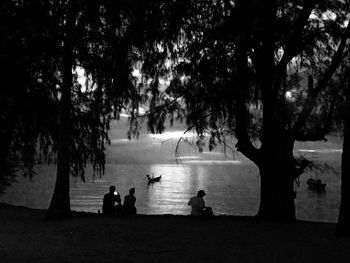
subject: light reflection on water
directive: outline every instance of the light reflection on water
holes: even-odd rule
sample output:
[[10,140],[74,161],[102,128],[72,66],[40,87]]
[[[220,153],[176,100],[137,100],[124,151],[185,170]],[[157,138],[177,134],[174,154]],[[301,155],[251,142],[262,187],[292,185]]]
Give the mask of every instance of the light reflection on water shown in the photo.
[[[216,214],[220,214],[251,215],[255,214],[258,206],[258,195],[259,183],[256,172],[253,166],[239,166],[228,163],[224,165],[168,165],[164,164],[158,165],[108,165],[106,171],[106,175],[99,179],[87,183],[77,182],[72,184],[71,195],[72,208],[76,210],[90,211],[95,212],[101,208],[103,195],[111,184],[116,185],[118,191],[123,197],[128,193],[128,189],[132,187],[136,188],[137,207],[139,213],[146,214],[188,214],[190,209],[187,205],[189,198],[194,195],[199,189],[203,189],[207,192],[206,201],[207,205],[213,207]],[[162,175],[162,180],[153,184],[148,184],[146,174]],[[86,198],[87,193],[93,198]],[[100,203],[95,202],[100,196]]]
[[[188,200],[200,189],[204,189],[207,194],[205,198],[207,205],[213,207],[215,215],[254,215],[257,211],[259,203],[259,182],[258,171],[254,165],[243,163],[237,164],[229,163],[217,165],[194,165],[169,165],[165,164],[155,165],[108,165],[104,177],[92,179],[91,170],[87,171],[87,182],[72,179],[71,186],[71,205],[73,210],[81,211],[96,212],[101,208],[103,195],[107,192],[110,185],[115,185],[122,198],[128,193],[129,188],[135,187],[138,213],[145,214],[189,214],[190,209],[187,205]],[[301,178],[300,186],[297,190],[296,208],[297,218],[305,220],[329,222],[336,222],[337,218],[340,196],[340,186],[339,177],[332,175],[324,175],[323,180],[327,184],[326,191],[321,193],[311,191],[307,188],[306,180],[311,176],[307,174]],[[54,185],[55,173],[54,167],[43,166],[40,173],[28,184],[28,179],[19,178],[18,182],[11,187],[6,194],[0,197],[0,201],[12,204],[44,209],[48,207]],[[148,185],[146,174],[162,175],[161,182]]]
[[[223,159],[216,153],[203,152],[202,156],[194,155],[186,155],[181,157],[181,164],[170,164],[168,159],[173,150],[173,146],[151,146],[140,141],[129,144],[118,144],[118,148],[110,147],[109,151],[110,165],[106,165],[106,174],[100,178],[92,178],[91,168],[86,170],[87,178],[86,182],[71,179],[71,205],[73,210],[95,212],[101,209],[103,196],[113,183],[123,198],[131,187],[136,187],[137,209],[140,214],[190,214],[190,209],[187,205],[188,200],[200,189],[204,189],[207,194],[205,198],[207,205],[212,207],[216,215],[255,215],[259,205],[259,173],[255,165],[243,159]],[[297,189],[296,214],[298,219],[314,221],[333,222],[337,221],[340,196],[340,176],[330,172],[323,172],[320,177],[326,185],[326,192],[320,193],[310,191],[307,187],[306,180],[311,176],[319,176],[314,172],[308,172],[300,177],[300,185]],[[18,182],[7,189],[7,193],[0,196],[0,202],[29,207],[46,209],[50,201],[54,185],[56,173],[55,166],[39,166],[38,174],[31,180],[18,177]],[[327,160],[339,171],[340,167],[338,150],[328,150]],[[146,174],[162,175],[161,182],[148,185]],[[309,151],[307,157],[313,160],[323,160],[324,153],[318,153]],[[161,164],[152,164],[153,160],[158,160]],[[139,156],[138,160],[129,156]],[[306,151],[300,148],[300,152]]]

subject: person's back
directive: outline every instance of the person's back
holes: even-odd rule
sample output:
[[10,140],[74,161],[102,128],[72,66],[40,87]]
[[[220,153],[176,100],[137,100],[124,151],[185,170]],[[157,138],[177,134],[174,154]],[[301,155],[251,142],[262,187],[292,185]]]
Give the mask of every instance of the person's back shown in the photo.
[[202,215],[202,211],[205,206],[205,203],[202,197],[194,196],[196,197],[192,197],[187,204],[191,206],[191,215],[197,216]]
[[137,210],[135,206],[136,201],[136,197],[134,196],[135,192],[135,188],[131,188],[129,191],[129,195],[128,195],[124,197],[123,210],[123,214],[128,215],[133,215],[137,213]]
[[191,198],[188,203],[191,207],[191,215],[196,216],[204,216],[213,215],[212,210],[210,207],[206,207],[205,204],[203,197],[207,194],[203,191],[205,190],[200,190],[197,192],[197,196]]
[[[120,207],[121,200],[119,194],[117,196],[115,193],[115,186],[110,186],[109,193],[106,193],[104,196],[103,201],[103,205],[102,210],[104,214],[113,214],[117,212],[119,205]],[[116,201],[118,205],[116,207],[115,205]]]
[[114,198],[112,194],[110,193],[106,193],[104,196],[103,201],[103,205],[102,210],[104,214],[110,214],[114,213]]

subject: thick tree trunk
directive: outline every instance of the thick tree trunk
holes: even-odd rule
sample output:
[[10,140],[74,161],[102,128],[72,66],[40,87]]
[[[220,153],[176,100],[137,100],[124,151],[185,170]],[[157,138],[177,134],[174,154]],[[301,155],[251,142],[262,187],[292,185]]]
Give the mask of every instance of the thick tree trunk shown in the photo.
[[[350,165],[349,161],[350,155],[350,85],[347,88],[346,106],[345,123],[344,132],[343,151],[342,155],[341,176],[341,198],[337,229],[339,234],[349,236],[350,234]],[[347,84],[349,85],[350,80]]]
[[[263,111],[263,126],[262,147],[258,150],[251,144],[251,140],[248,135],[247,122],[249,114],[247,108],[247,93],[249,89],[248,64],[247,65],[248,57],[247,47],[249,46],[248,39],[249,25],[248,21],[242,25],[242,30],[237,47],[239,76],[238,79],[240,88],[235,95],[237,102],[236,123],[237,149],[256,164],[259,168],[261,177],[261,197],[259,210],[257,216],[264,219],[275,220],[291,221],[295,220],[294,190],[295,166],[295,161],[293,155],[293,142],[285,132],[285,128],[278,103],[278,93],[281,82],[281,76],[275,76],[275,63],[274,59],[275,45],[275,34],[274,27],[275,23],[276,5],[269,0],[264,6],[263,12],[268,14],[262,25],[266,30],[260,50],[260,56],[255,58],[258,65],[258,74],[259,87],[262,91]],[[242,14],[249,14],[249,5],[245,2],[241,2]],[[248,28],[243,28],[244,24]],[[243,16],[242,21],[246,20]]]
[[[295,168],[291,167],[288,161],[280,158],[277,160],[276,156],[271,156],[270,160],[265,160],[261,166],[259,167],[261,179],[260,191],[260,204],[257,216],[264,219],[283,221],[295,221],[295,207],[294,200],[295,196],[294,187],[294,175],[293,171]],[[285,166],[281,165],[283,163],[287,164]]]
[[261,161],[258,165],[260,172],[261,179],[260,206],[257,216],[266,219],[284,221],[295,221],[295,206],[294,201],[295,197],[294,186],[294,181],[297,176],[296,162],[293,155],[294,140],[285,132],[281,130],[279,132],[274,129],[266,130],[265,142],[263,141]]
[[70,121],[71,99],[72,71],[72,64],[69,62],[70,58],[65,56],[63,79],[63,87],[60,105],[59,124],[59,131],[57,159],[57,176],[54,191],[49,208],[47,216],[48,218],[57,217],[67,217],[70,213],[70,152],[71,132]]
[[264,219],[274,220],[289,221],[295,220],[294,190],[295,162],[293,155],[293,147],[294,143],[286,132],[286,120],[283,114],[283,108],[280,104],[279,92],[282,86],[282,81],[285,70],[284,68],[276,72],[274,57],[275,51],[275,30],[277,6],[275,2],[267,0],[264,6],[264,12],[268,15],[262,22],[262,26],[265,32],[262,43],[259,57],[257,57],[257,69],[259,86],[262,92],[263,112],[263,125],[261,142],[262,142],[260,161],[256,162],[259,168],[261,177],[260,194],[260,206],[257,216]]
[[71,162],[70,146],[72,134],[71,125],[71,94],[73,79],[72,71],[73,65],[73,43],[75,20],[75,1],[70,1],[67,8],[66,33],[63,51],[63,80],[60,105],[59,120],[57,164],[57,176],[54,191],[48,211],[47,218],[68,217],[70,214],[70,160]]

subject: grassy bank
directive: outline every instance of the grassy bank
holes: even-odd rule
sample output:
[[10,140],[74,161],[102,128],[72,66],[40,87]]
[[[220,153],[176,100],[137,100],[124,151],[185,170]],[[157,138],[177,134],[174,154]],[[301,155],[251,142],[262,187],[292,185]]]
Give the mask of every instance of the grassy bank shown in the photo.
[[102,215],[83,213],[73,213],[72,219],[56,221],[44,221],[45,211],[24,208],[0,204],[0,254],[1,262],[286,262],[348,262],[350,255],[350,239],[337,237],[335,233],[336,225],[327,223],[313,223],[300,221],[290,224],[258,221],[248,217],[215,217],[207,219],[200,219],[187,216],[178,216],[164,215],[148,216],[140,215],[133,217],[106,217]]

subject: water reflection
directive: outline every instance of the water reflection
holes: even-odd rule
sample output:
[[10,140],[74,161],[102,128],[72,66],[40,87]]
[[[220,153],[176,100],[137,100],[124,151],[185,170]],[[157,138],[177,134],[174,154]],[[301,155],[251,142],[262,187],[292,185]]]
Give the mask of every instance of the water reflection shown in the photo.
[[[106,174],[100,178],[93,178],[91,168],[86,169],[86,183],[71,179],[71,206],[73,210],[95,212],[102,207],[102,197],[113,183],[123,198],[132,186],[136,188],[137,207],[139,213],[148,214],[189,214],[188,199],[200,189],[204,189],[207,193],[206,200],[207,205],[213,207],[215,214],[240,215],[254,215],[258,210],[260,189],[259,173],[255,165],[239,154],[229,152],[225,156],[220,150],[198,154],[198,149],[187,143],[181,143],[179,147],[181,161],[178,165],[174,154],[179,137],[185,137],[190,141],[197,138],[193,132],[167,131],[161,135],[141,134],[139,139],[130,141],[125,138],[125,131],[128,127],[127,118],[123,118],[118,122],[112,122],[110,134],[112,144],[106,150]],[[322,172],[322,181],[327,182],[326,193],[318,193],[310,192],[307,187],[306,180],[315,174],[311,172],[300,176],[300,186],[297,190],[296,207],[297,218],[316,221],[336,222],[338,213],[340,194],[340,178],[333,173]],[[29,207],[47,209],[52,195],[56,174],[56,167],[42,165],[33,180],[26,179],[19,177],[18,182],[8,189],[6,194],[0,196],[0,202]],[[340,172],[340,156],[341,150],[338,143],[311,144],[297,143],[294,152],[297,155],[301,154],[314,161],[325,161]],[[163,175],[161,182],[149,185],[145,174]]]
[[[187,201],[200,189],[205,190],[207,194],[205,198],[207,205],[213,207],[215,214],[240,215],[254,215],[257,211],[259,203],[259,178],[257,169],[254,165],[243,163],[232,163],[228,162],[224,164],[198,164],[170,165],[166,164],[152,165],[107,165],[105,175],[100,178],[92,178],[92,169],[87,169],[87,179],[85,183],[78,180],[71,180],[71,206],[73,210],[95,212],[102,208],[102,197],[107,192],[110,185],[115,185],[122,198],[126,195],[131,187],[136,187],[136,205],[140,214],[190,214],[190,209],[187,205]],[[311,176],[307,174],[300,178],[300,186],[297,190],[296,209],[298,219],[331,222],[336,222],[337,218],[340,196],[340,188],[339,177],[332,175],[327,175],[321,180],[327,183],[326,192],[319,193],[308,189],[306,179]],[[49,204],[54,186],[55,174],[55,167],[42,166],[38,175],[34,177],[32,181],[22,178],[18,178],[18,182],[8,189],[5,195],[0,196],[0,201],[17,205],[23,205],[29,207],[46,209]],[[146,174],[162,175],[162,181],[148,185]]]
[[149,210],[148,213],[165,214],[163,213],[182,214],[189,214],[189,208],[187,204],[190,197],[196,194],[199,189],[204,189],[207,193],[206,201],[209,206],[213,206],[216,214],[248,214],[252,215],[256,212],[258,204],[258,187],[259,183],[251,172],[251,176],[244,176],[245,169],[250,169],[253,167],[238,167],[228,163],[224,166],[214,165],[151,165],[150,172],[157,176],[162,175],[162,182],[153,184],[148,187],[147,206]]
[[[164,164],[156,165],[109,165],[105,176],[90,183],[77,183],[72,185],[72,208],[76,210],[91,211],[97,211],[102,204],[102,197],[110,184],[115,184],[121,195],[125,197],[130,187],[136,187],[137,208],[139,213],[146,214],[189,214],[190,210],[186,203],[199,189],[203,189],[207,192],[206,201],[207,205],[213,207],[216,215],[224,214],[231,215],[254,215],[257,211],[259,203],[259,187],[260,183],[257,168],[250,164],[226,162],[225,164],[198,164],[168,165]],[[331,222],[336,222],[340,198],[339,193],[339,181],[334,177],[330,176],[327,181],[327,192],[316,192],[308,190],[306,179],[310,175],[305,175],[301,180],[296,201],[296,211],[298,219]],[[162,175],[161,182],[148,185],[146,174]]]
[[195,190],[199,185],[203,186],[205,178],[207,177],[205,169],[194,170],[193,167],[186,165],[152,165],[150,168],[150,172],[156,176],[162,175],[161,182],[152,184],[147,187],[147,201],[149,210],[148,212],[153,214],[181,214],[188,213],[188,209],[186,205],[193,187]]
[[182,163],[187,164],[226,164],[230,163],[234,164],[238,164],[241,162],[237,160],[184,160],[186,161],[182,161]]

